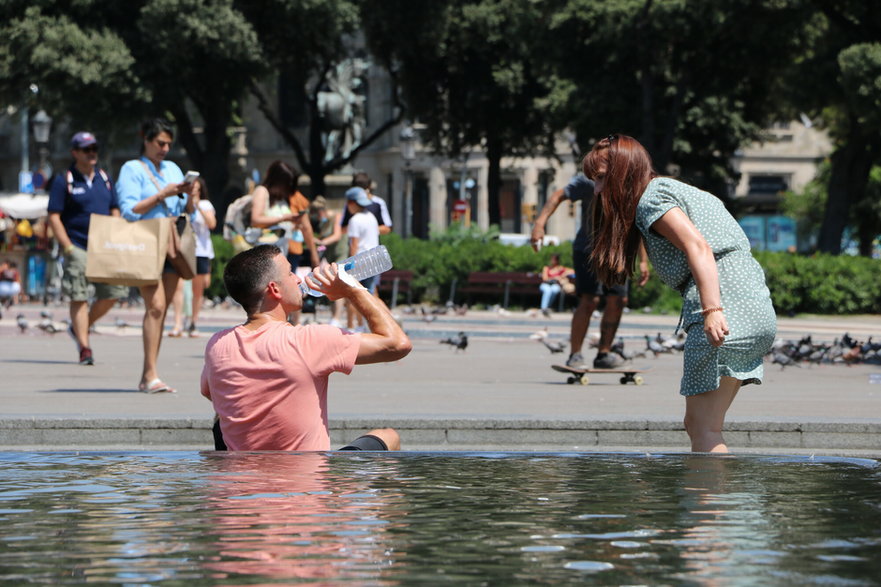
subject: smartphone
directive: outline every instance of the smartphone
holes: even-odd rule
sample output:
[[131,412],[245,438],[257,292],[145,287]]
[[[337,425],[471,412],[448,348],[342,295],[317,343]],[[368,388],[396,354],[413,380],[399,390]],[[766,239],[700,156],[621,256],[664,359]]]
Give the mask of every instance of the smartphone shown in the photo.
[[196,171],[188,170],[185,177],[182,183],[191,183],[193,182],[199,177],[200,173]]

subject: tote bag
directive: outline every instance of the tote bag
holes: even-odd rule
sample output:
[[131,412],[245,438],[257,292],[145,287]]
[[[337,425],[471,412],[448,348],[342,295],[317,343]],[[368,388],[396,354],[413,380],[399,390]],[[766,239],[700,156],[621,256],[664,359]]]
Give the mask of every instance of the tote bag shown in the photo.
[[190,221],[188,215],[181,215],[171,219],[171,228],[169,232],[169,243],[167,253],[169,261],[181,278],[186,280],[193,279],[196,274],[196,237]]
[[154,284],[159,281],[166,257],[169,239],[170,225],[167,218],[160,218],[130,222],[122,218],[97,214],[91,214],[87,250],[86,278],[91,281],[119,285],[137,286]]

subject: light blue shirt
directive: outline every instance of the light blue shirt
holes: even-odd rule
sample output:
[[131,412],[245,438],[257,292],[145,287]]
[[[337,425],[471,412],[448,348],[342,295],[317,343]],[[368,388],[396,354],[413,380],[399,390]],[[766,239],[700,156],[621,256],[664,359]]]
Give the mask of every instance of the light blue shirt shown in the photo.
[[129,221],[179,215],[184,213],[188,197],[187,193],[181,197],[174,195],[164,199],[165,206],[157,205],[142,214],[135,213],[132,209],[139,202],[157,193],[157,189],[141,162],[146,163],[150,173],[154,176],[161,187],[182,182],[184,178],[182,171],[174,162],[162,160],[159,172],[150,160],[143,156],[139,159],[127,161],[121,168],[116,184],[120,210],[122,217]]

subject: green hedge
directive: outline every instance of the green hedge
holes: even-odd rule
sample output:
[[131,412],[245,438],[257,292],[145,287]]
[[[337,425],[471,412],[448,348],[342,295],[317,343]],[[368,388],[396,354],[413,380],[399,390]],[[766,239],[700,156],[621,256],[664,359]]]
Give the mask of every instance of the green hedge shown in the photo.
[[767,281],[777,313],[791,315],[797,313],[836,314],[881,314],[881,260],[863,257],[818,254],[807,257],[788,253],[757,252],[755,256],[765,269]]
[[[414,299],[430,303],[446,302],[454,277],[460,286],[466,282],[469,273],[475,271],[497,271],[538,272],[549,263],[552,254],[560,253],[562,265],[572,267],[572,248],[570,242],[544,248],[536,254],[530,246],[515,247],[500,243],[492,233],[481,235],[476,233],[462,237],[456,234],[445,233],[430,240],[404,239],[395,234],[384,236],[382,241],[388,248],[396,269],[413,271],[415,277],[411,285]],[[679,294],[667,288],[654,274],[643,288],[632,286],[629,305],[634,308],[650,307],[655,311],[678,313],[682,307]],[[476,300],[490,304],[500,302],[491,296],[475,296]]]
[[223,239],[222,235],[216,234],[211,235],[215,256],[212,266],[212,272],[211,283],[209,287],[206,291],[205,296],[211,299],[218,298],[225,298],[227,294],[223,282],[223,272],[228,262],[234,255],[233,247],[231,243]]
[[[563,265],[572,266],[571,242],[546,247],[536,254],[529,246],[514,247],[500,243],[493,231],[482,233],[476,230],[450,229],[427,240],[411,238],[405,239],[394,233],[382,237],[382,242],[388,247],[396,269],[409,270],[415,274],[412,285],[414,302],[446,303],[454,278],[461,286],[471,271],[540,271],[554,253],[560,253]],[[815,255],[808,257],[782,252],[756,252],[755,256],[764,269],[777,313],[792,315],[798,313],[833,314],[881,314],[881,260],[848,256]],[[679,313],[681,302],[679,294],[662,284],[654,272],[644,288],[632,286],[629,305],[633,308],[649,307],[655,312]],[[223,269],[233,253],[231,244],[218,235],[212,235],[216,255],[212,271],[212,283],[208,291],[209,297],[226,296],[222,281]],[[475,299],[488,303],[499,303],[490,297]]]

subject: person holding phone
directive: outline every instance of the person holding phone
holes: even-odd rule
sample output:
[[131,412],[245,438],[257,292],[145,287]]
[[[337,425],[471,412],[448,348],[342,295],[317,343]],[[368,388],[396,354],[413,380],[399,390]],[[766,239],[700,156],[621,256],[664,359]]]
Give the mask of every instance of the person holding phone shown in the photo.
[[[311,265],[315,268],[319,263],[319,258],[310,221],[306,212],[308,206],[292,210],[291,201],[298,193],[298,173],[293,167],[282,161],[278,160],[269,165],[263,182],[255,188],[252,196],[251,225],[258,228],[278,230],[280,235],[275,244],[285,255],[291,265],[292,271],[296,271],[300,263],[300,256],[290,251],[290,243],[296,232],[302,233],[302,240],[309,252]],[[294,325],[299,322],[300,310],[296,309],[289,318]]]
[[[121,214],[128,221],[164,217],[176,217],[183,213],[192,214],[195,208],[193,200],[187,196],[193,184],[185,182],[183,173],[175,163],[166,159],[173,143],[174,131],[172,125],[165,119],[157,118],[144,122],[141,129],[141,158],[126,162],[122,167],[116,184]],[[171,264],[166,262],[160,282],[139,287],[145,304],[145,312],[143,320],[143,337],[144,359],[138,390],[147,393],[175,393],[175,389],[163,382],[158,375],[157,366],[164,321],[179,281],[180,277]]]

